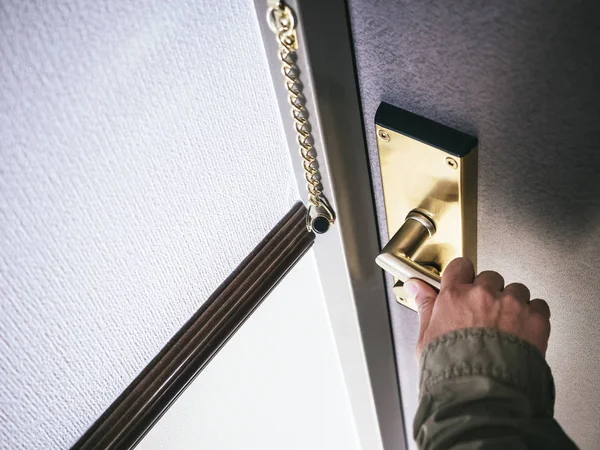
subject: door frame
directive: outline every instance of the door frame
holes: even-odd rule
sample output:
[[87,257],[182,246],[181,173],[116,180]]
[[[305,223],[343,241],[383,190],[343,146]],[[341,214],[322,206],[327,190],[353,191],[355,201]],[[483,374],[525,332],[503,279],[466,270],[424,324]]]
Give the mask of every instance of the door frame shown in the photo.
[[[336,224],[325,234],[317,237],[314,253],[357,431],[362,449],[378,449],[401,450],[407,447],[391,325],[383,274],[374,262],[380,246],[361,109],[347,5],[344,0],[288,0],[287,4],[296,13],[298,42],[298,64],[325,193],[334,206],[337,216]],[[254,0],[262,37],[300,194],[306,202],[306,184],[286,91],[284,86],[275,38],[266,21],[269,0]]]

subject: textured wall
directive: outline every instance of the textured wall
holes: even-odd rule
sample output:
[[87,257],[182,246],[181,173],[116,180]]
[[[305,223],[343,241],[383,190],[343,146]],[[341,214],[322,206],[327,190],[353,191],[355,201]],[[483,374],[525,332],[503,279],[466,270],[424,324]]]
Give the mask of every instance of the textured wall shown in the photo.
[[[551,306],[553,328],[548,359],[553,368],[557,387],[557,418],[582,449],[600,449],[600,391],[596,380],[600,365],[600,279],[597,274],[600,263],[600,186],[597,172],[600,165],[600,127],[598,123],[600,64],[598,57],[600,4],[593,0],[568,1],[460,0],[451,2],[408,0],[403,1],[349,0],[365,121],[382,237],[386,238],[373,120],[378,103],[383,100],[478,136],[480,142],[479,191],[479,270],[496,269],[504,273],[507,281],[522,281],[529,285],[534,296],[545,298]],[[407,422],[411,424],[416,402],[416,365],[413,352],[417,326],[417,315],[391,302],[399,368]]]
[[298,197],[251,0],[219,3],[208,0],[185,0],[176,2],[100,0],[35,1],[3,0],[0,4],[0,380],[0,449],[67,448],[96,419],[230,272],[289,209]]

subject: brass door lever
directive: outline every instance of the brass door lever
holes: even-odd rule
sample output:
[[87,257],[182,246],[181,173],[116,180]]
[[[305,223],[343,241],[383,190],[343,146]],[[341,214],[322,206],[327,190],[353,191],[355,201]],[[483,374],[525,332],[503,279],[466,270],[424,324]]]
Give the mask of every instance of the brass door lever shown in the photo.
[[402,287],[404,281],[410,278],[418,278],[439,289],[443,272],[448,263],[456,257],[465,256],[476,262],[477,140],[469,135],[395,107],[383,102],[378,109],[375,120],[383,191],[388,229],[391,239],[376,259],[377,264],[392,275],[397,282],[393,289],[399,302],[416,310],[415,302],[408,298]]
[[404,282],[410,278],[419,278],[439,290],[441,279],[438,269],[432,266],[419,264],[411,259],[428,239],[434,235],[436,230],[435,225],[431,219],[423,213],[417,210],[412,210],[407,216],[405,222],[390,240],[381,253],[377,256],[376,261],[379,266],[402,282]]

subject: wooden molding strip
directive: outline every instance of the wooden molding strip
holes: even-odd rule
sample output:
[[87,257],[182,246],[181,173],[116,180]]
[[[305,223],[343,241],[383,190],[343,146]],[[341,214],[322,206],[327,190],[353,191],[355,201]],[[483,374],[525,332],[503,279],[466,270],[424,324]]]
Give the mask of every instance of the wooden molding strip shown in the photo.
[[219,350],[260,304],[277,284],[311,246],[314,241],[314,234],[307,232],[305,222],[306,208],[298,202],[281,221],[200,308],[107,410],[74,445],[72,449],[120,449],[133,448],[193,380]]

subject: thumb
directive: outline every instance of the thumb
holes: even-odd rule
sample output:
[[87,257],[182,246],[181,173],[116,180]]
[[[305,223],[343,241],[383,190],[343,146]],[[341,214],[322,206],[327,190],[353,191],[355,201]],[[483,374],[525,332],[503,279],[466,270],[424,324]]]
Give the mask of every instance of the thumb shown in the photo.
[[413,278],[408,280],[404,284],[404,289],[409,295],[415,299],[419,314],[420,330],[421,334],[427,329],[432,313],[434,304],[437,297],[437,293],[435,289],[423,281]]

